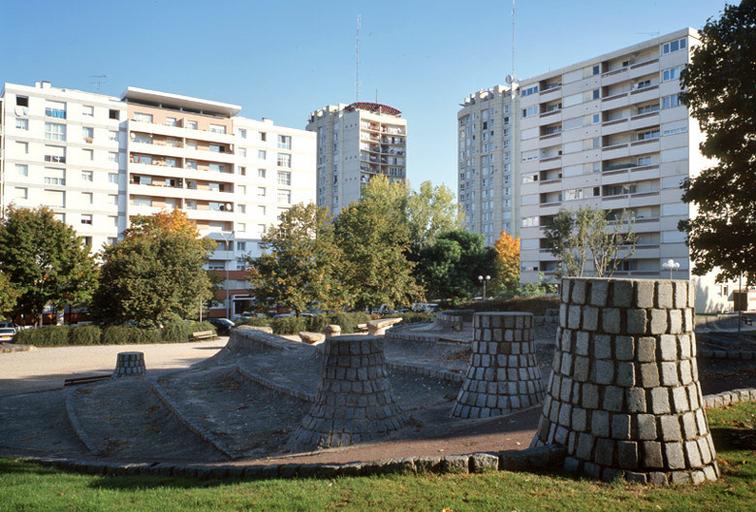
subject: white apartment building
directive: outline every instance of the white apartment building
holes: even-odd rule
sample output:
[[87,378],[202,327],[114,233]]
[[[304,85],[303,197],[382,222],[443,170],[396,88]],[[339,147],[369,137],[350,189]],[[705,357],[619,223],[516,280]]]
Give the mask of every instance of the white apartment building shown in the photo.
[[381,174],[392,180],[406,180],[406,153],[407,123],[399,110],[390,106],[376,103],[358,102],[349,104],[330,105],[315,111],[310,115],[307,130],[317,133],[317,204],[330,210],[336,216],[342,208],[360,199],[363,186],[374,176]]
[[516,100],[518,151],[515,160],[514,178],[519,184],[517,216],[521,241],[521,280],[533,283],[541,273],[548,277],[556,270],[557,261],[546,246],[542,228],[562,209],[573,209],[583,206],[602,208],[617,217],[626,211],[634,220],[633,228],[639,237],[636,252],[614,276],[667,277],[671,274],[662,265],[671,258],[681,266],[671,273],[674,279],[691,279],[698,284],[697,311],[714,311],[727,308],[728,298],[723,286],[714,284],[712,276],[693,276],[684,234],[677,229],[678,222],[693,215],[692,207],[682,201],[680,185],[685,178],[697,175],[707,164],[697,148],[702,137],[697,124],[679,100],[679,74],[690,59],[690,48],[699,43],[697,31],[685,29],[520,81]]
[[458,114],[458,202],[463,212],[465,229],[483,234],[487,245],[493,245],[503,230],[516,236],[519,225],[515,222],[519,182],[513,178],[512,157],[515,152],[517,140],[515,136],[517,116],[512,116],[515,88],[511,87],[498,86],[480,91],[466,97]]
[[281,211],[299,202],[315,202],[315,135],[309,132],[277,126],[268,120],[257,121],[238,116],[241,106],[132,87],[119,98],[54,87],[42,81],[34,87],[5,84],[2,115],[1,204],[27,207],[48,206],[78,231],[97,252],[105,243],[114,243],[134,215],[147,215],[168,209],[182,209],[196,224],[201,234],[218,241],[207,268],[224,272],[225,282],[211,315],[237,314],[249,307],[250,291],[243,270],[246,256],[259,256],[259,241],[267,226],[276,223]]

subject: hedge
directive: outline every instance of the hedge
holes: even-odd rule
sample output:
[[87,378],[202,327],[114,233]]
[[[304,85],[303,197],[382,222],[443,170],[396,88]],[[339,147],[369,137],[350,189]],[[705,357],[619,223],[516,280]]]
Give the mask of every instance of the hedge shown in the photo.
[[344,312],[329,315],[320,315],[310,316],[269,318],[261,317],[250,318],[244,321],[244,325],[259,326],[270,326],[275,334],[295,334],[301,331],[323,332],[328,324],[335,324],[340,325],[343,333],[353,333],[358,331],[357,324],[365,323],[372,319],[370,315],[364,312]]
[[47,326],[20,330],[16,337],[16,343],[40,346],[92,345],[100,344],[105,345],[132,344],[167,343],[184,342],[190,341],[192,332],[202,331],[215,331],[215,327],[208,322],[184,321],[173,321],[166,324],[162,329],[154,328],[147,328],[125,325],[117,325],[101,328],[95,325],[73,326]]

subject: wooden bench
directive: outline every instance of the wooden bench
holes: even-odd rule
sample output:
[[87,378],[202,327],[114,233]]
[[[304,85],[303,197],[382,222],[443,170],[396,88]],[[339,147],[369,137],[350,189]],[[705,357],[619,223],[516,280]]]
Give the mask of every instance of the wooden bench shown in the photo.
[[211,339],[216,337],[216,335],[214,331],[208,330],[210,331],[200,331],[192,333],[191,336],[192,340],[196,340]]

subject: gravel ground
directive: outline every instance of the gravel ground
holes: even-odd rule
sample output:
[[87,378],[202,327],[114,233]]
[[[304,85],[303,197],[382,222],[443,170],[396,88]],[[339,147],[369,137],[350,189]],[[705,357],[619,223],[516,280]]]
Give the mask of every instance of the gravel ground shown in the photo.
[[61,388],[66,378],[97,374],[109,374],[114,369],[117,352],[132,351],[144,351],[147,370],[181,369],[212,356],[227,343],[228,337],[220,337],[215,340],[190,343],[165,344],[123,345],[60,347],[41,348],[25,352],[0,353],[0,396],[36,391]]

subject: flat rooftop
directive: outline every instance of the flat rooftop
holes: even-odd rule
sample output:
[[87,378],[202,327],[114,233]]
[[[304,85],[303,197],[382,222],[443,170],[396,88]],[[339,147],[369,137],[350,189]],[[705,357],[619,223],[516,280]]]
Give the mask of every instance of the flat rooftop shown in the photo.
[[181,110],[192,112],[233,117],[241,111],[241,106],[232,104],[203,99],[170,93],[134,87],[128,87],[123,93],[121,98],[123,101]]

